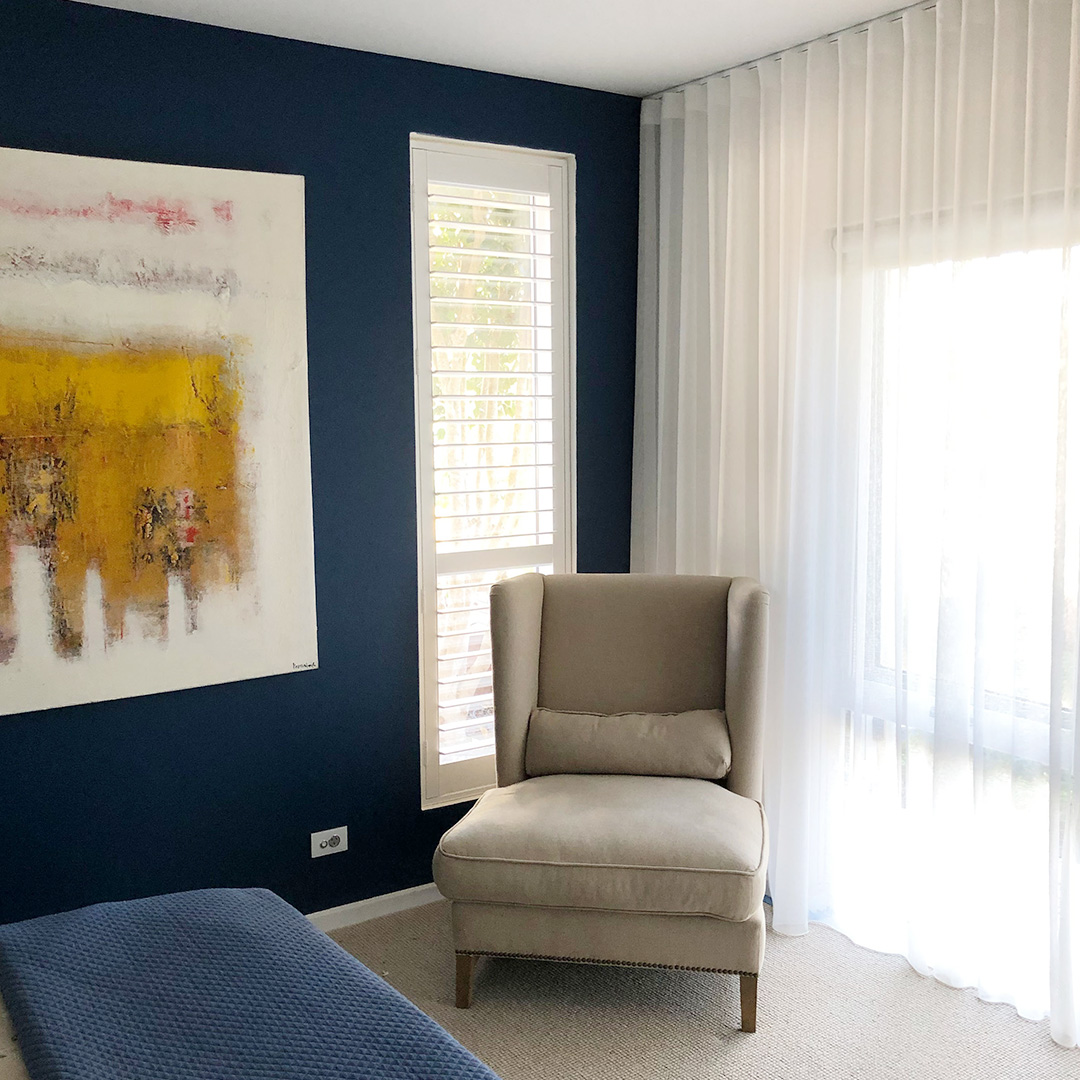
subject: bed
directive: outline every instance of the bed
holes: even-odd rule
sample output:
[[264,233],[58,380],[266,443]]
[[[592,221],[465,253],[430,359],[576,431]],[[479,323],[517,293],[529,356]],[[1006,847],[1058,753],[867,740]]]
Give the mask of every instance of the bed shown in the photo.
[[212,889],[99,905],[0,927],[0,994],[10,1014],[19,1047],[14,1053],[0,1015],[0,1080],[156,1080],[497,1080],[495,1074],[412,1004],[273,893],[258,889]]

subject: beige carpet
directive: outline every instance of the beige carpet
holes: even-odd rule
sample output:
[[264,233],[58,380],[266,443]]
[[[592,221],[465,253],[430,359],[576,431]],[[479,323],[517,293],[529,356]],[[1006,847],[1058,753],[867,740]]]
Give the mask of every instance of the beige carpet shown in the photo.
[[27,1074],[22,1064],[9,1018],[1,1000],[0,1003],[0,1080],[27,1080]]
[[[834,931],[818,927],[800,939],[770,936],[759,996],[758,1033],[749,1036],[738,1031],[737,979],[705,974],[488,959],[479,964],[472,1010],[453,1008],[453,966],[446,903],[437,903],[333,933],[338,941],[452,1032],[507,1080],[812,1080],[1079,1080],[1080,1050],[1065,1051],[1051,1043],[1046,1024],[1023,1021],[1008,1006],[983,1004],[970,992],[952,990],[915,974],[904,960],[862,950]],[[27,1080],[3,1010],[0,1005],[0,1080]]]
[[1065,1051],[1051,1042],[1047,1024],[1024,1021],[1009,1006],[985,1004],[970,992],[953,990],[916,974],[904,960],[861,949],[836,932],[816,926],[803,938],[770,937],[759,992],[758,1032],[750,1036],[739,1032],[737,978],[698,973],[487,959],[478,965],[472,1009],[463,1012],[453,1007],[453,966],[446,903],[437,903],[335,932],[332,936],[442,1024],[506,1080],[838,1080],[1022,1080],[1080,1079],[1080,1050]]

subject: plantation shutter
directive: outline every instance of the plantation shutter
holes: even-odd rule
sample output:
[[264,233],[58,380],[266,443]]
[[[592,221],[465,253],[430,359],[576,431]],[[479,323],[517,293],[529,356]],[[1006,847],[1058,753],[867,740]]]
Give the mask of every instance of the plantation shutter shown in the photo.
[[573,421],[571,349],[569,200],[572,163],[566,156],[413,137],[412,147],[420,611],[421,717],[424,805],[435,805],[474,796],[494,782],[494,744],[488,595],[492,583],[527,571],[564,572],[573,569]]

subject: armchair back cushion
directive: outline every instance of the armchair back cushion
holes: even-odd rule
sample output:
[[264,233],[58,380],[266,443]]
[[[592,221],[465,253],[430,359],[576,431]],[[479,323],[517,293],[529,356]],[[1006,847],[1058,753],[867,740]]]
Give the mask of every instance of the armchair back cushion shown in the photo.
[[605,715],[624,713],[673,713],[724,708],[728,594],[731,578],[712,577],[577,574],[544,577],[537,693],[537,705],[550,710],[590,712]]

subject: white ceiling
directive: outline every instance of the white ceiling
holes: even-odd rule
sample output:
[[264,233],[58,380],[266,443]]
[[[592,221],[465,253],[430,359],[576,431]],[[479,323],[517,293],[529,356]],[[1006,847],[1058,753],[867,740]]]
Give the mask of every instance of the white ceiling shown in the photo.
[[744,62],[896,9],[906,0],[78,0],[84,2],[278,36],[642,96]]

